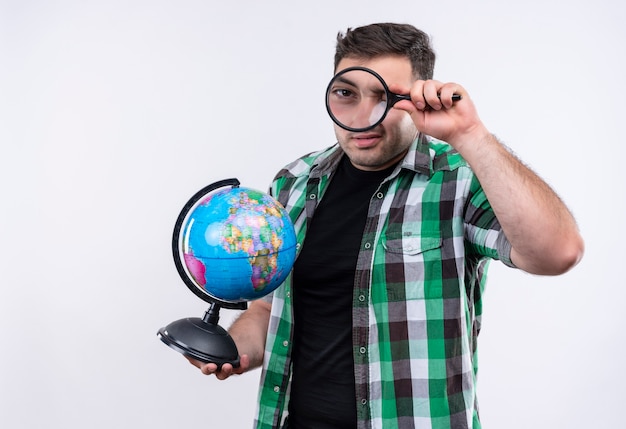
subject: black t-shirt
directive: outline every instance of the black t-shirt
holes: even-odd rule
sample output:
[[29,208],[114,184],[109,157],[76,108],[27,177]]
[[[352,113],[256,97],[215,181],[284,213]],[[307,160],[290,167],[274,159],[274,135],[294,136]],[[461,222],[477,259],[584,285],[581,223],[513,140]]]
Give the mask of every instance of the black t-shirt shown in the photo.
[[322,199],[308,228],[303,247],[294,266],[294,285],[293,290],[294,312],[293,375],[291,396],[289,406],[289,427],[297,429],[343,429],[356,427],[356,412],[352,340],[352,303],[355,269],[370,200],[382,181],[393,169],[371,172],[357,169],[344,156]]

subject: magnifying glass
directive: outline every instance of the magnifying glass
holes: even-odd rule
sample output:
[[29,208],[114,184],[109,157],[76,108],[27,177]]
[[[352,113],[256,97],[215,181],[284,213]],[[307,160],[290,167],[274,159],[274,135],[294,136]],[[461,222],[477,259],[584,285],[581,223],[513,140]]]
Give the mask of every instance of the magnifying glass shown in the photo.
[[[359,66],[346,68],[337,73],[330,82],[326,91],[326,108],[331,118],[339,127],[352,132],[363,132],[373,129],[383,121],[391,108],[400,100],[411,100],[410,95],[397,94],[390,91],[387,85],[381,76],[373,70]],[[461,100],[461,95],[454,94],[451,100],[456,101]]]

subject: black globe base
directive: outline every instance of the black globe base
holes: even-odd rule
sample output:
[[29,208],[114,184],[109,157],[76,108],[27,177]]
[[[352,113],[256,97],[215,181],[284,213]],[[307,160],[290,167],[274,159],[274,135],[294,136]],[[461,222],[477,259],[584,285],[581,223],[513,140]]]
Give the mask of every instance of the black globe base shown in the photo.
[[195,359],[205,363],[216,363],[219,369],[225,363],[229,363],[235,368],[240,366],[239,354],[236,346],[229,333],[217,324],[219,310],[219,306],[212,305],[203,318],[185,318],[173,322],[158,331],[157,335],[163,343],[187,357]]

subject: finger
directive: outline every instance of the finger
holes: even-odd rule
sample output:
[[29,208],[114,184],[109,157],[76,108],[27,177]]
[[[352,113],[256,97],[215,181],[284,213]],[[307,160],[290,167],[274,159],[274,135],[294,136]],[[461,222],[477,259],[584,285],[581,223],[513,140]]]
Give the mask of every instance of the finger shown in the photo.
[[441,87],[439,91],[439,98],[443,106],[447,109],[452,108],[454,104],[453,95],[462,93],[462,88],[458,85],[453,83],[449,83]]
[[410,92],[411,100],[417,109],[421,111],[425,110],[427,108],[427,104],[424,95],[424,86],[426,82],[422,80],[416,80],[413,85]]
[[215,372],[215,376],[220,380],[224,380],[232,375],[233,371],[233,368],[231,364],[225,362],[219,370]]
[[206,375],[210,375],[216,373],[218,370],[218,365],[214,363],[203,363],[200,367],[201,372]]
[[250,360],[248,355],[245,354],[240,356],[240,366],[232,371],[235,373],[240,374],[241,374],[247,371],[250,365]]
[[443,106],[439,97],[440,89],[442,85],[438,82],[433,80],[429,80],[424,84],[423,91],[423,96],[426,103],[434,110],[441,110]]

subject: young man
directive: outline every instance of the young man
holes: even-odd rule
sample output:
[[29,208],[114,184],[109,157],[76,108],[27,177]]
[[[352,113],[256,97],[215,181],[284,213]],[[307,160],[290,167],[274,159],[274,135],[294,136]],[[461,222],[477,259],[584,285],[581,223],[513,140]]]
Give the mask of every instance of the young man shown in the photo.
[[214,374],[221,379],[263,365],[257,428],[368,428],[480,428],[476,398],[476,341],[479,334],[484,273],[491,258],[533,274],[557,275],[570,269],[581,259],[584,245],[572,216],[553,190],[517,159],[489,132],[478,116],[468,92],[460,85],[432,80],[435,57],[426,34],[409,25],[373,24],[339,34],[335,59],[335,72],[358,65],[376,71],[396,94],[410,94],[410,100],[399,101],[376,128],[358,133],[335,126],[338,144],[295,161],[277,174],[271,189],[293,218],[301,247],[292,274],[269,298],[253,302],[229,330],[241,354],[241,368],[192,362],[206,374]]

